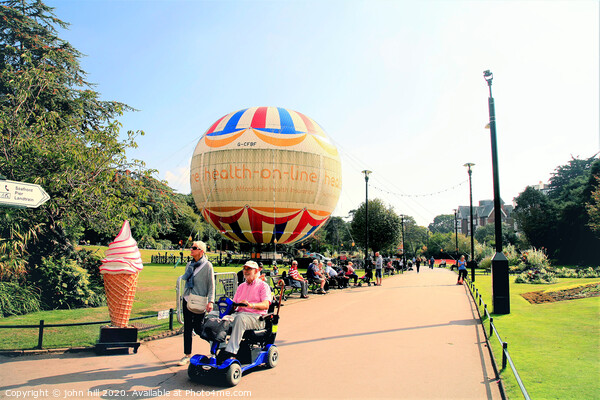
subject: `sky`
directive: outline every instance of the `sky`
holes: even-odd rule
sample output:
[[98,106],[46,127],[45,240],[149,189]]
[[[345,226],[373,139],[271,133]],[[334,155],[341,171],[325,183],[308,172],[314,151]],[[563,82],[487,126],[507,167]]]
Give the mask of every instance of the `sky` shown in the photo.
[[121,101],[138,110],[120,117],[123,132],[143,130],[146,135],[137,137],[138,148],[128,153],[130,157],[142,160],[179,193],[190,193],[189,170],[194,147],[206,130],[224,114],[254,106],[278,106],[301,112],[319,123],[339,150],[342,162],[343,190],[333,215],[344,217],[366,200],[363,170],[371,170],[368,195],[392,207],[396,213],[413,217],[419,225],[428,226],[438,214],[452,214],[456,206],[469,204],[468,175],[464,163],[473,163],[472,184],[473,202],[494,198],[488,106],[489,91],[482,71],[493,71],[492,95],[495,101],[500,192],[507,205],[529,185],[547,182],[555,168],[568,163],[571,157],[588,158],[600,151],[599,1],[397,1],[385,0],[200,1],[156,0],[152,1],[46,0],[59,18],[71,26],[58,34],[85,55],[80,63],[103,100]]

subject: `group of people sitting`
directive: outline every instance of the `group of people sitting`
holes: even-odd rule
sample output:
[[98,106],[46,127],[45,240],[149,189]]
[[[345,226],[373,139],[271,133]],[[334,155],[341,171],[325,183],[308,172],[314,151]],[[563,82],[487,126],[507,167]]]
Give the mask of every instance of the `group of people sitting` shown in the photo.
[[[215,281],[213,264],[206,257],[206,243],[199,241],[194,241],[190,250],[191,260],[186,266],[185,271],[181,278],[185,283],[182,303],[184,322],[183,338],[184,346],[184,357],[179,361],[179,365],[187,365],[190,361],[192,349],[192,336],[193,332],[201,336],[205,316],[213,311],[215,299]],[[238,286],[232,301],[239,304],[232,316],[229,333],[230,337],[226,347],[219,355],[223,358],[236,358],[244,332],[250,329],[264,329],[265,323],[261,316],[265,315],[274,299],[270,288],[262,271],[262,265],[254,261],[247,261],[238,274]],[[352,279],[356,287],[358,278],[351,261],[347,266],[334,266],[330,260],[325,264],[315,259],[308,267],[306,278],[298,272],[298,262],[293,260],[289,270],[290,286],[301,287],[301,297],[308,298],[308,285],[314,283],[320,285],[317,293],[326,294],[329,287],[336,287],[340,288],[349,286]],[[192,302],[196,296],[204,298],[205,306],[201,311],[188,306],[188,302]]]
[[306,278],[301,275],[298,271],[298,263],[296,260],[292,261],[289,272],[289,278],[290,286],[300,288],[302,298],[308,298],[308,286],[313,283],[320,285],[316,293],[322,294],[326,294],[330,287],[334,287],[339,288],[348,287],[351,279],[353,279],[355,287],[357,284],[358,276],[355,272],[351,262],[346,266],[334,266],[330,260],[325,264],[315,259],[307,268]]

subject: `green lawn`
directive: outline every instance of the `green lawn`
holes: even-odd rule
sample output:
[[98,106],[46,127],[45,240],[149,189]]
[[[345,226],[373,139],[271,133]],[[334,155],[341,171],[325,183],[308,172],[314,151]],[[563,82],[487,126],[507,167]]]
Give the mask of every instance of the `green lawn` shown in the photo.
[[[140,275],[131,317],[136,317],[155,314],[161,310],[166,310],[176,306],[175,293],[175,286],[177,277],[183,274],[185,266],[181,265],[176,268],[172,266],[146,264]],[[109,320],[107,305],[102,307],[67,310],[54,310],[31,313],[26,315],[9,317],[0,319],[0,325],[37,325],[41,319],[47,324],[71,323],[101,321]],[[44,327],[44,348],[52,348],[94,345],[99,336],[100,324],[89,326],[63,327]],[[38,342],[38,329],[14,329],[0,329],[0,350],[21,349],[32,349],[36,347]],[[150,318],[133,322],[149,325],[158,325],[151,330],[140,332],[139,337],[143,338],[168,330],[168,320],[158,320],[154,318]],[[223,272],[238,271],[239,267],[215,267],[215,272]],[[175,318],[174,330],[180,327]]]
[[[532,305],[519,294],[534,291],[554,291],[582,285],[600,282],[600,278],[584,279],[560,279],[558,283],[549,285],[516,284],[511,276],[510,295],[511,314],[505,315],[493,315],[495,325],[503,341],[508,342],[508,351],[529,394],[532,399],[600,399],[600,297],[596,297]],[[491,278],[489,275],[477,275],[475,284],[488,308],[492,310]],[[508,398],[513,399],[523,398],[509,365],[501,374],[505,384]],[[501,346],[494,334],[490,339],[496,360],[500,369],[502,359]],[[483,324],[489,333],[489,324],[486,320]]]

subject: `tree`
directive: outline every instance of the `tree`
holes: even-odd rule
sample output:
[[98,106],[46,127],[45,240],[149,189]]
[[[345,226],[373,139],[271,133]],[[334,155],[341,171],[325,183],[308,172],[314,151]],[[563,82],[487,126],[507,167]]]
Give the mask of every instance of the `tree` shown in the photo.
[[[52,10],[41,1],[20,0],[3,1],[0,10],[0,128],[0,171],[7,179],[40,184],[52,198],[38,209],[26,210],[9,209],[0,216],[0,240],[4,243],[20,241],[7,247],[17,250],[5,257],[18,260],[27,257],[30,264],[40,262],[42,256],[70,254],[73,248],[67,236],[77,235],[90,228],[103,233],[114,235],[122,221],[144,213],[151,213],[150,203],[155,205],[161,202],[161,193],[153,190],[146,180],[153,171],[145,170],[143,162],[126,158],[126,150],[136,146],[134,138],[143,132],[128,131],[124,139],[119,139],[121,125],[116,118],[133,109],[123,103],[100,100],[99,95],[85,79],[86,74],[80,67],[79,60],[81,53],[57,36],[57,27],[64,28],[68,25],[55,17]],[[35,252],[27,252],[35,240]]]
[[[391,207],[386,208],[383,202],[379,199],[369,200],[368,207],[368,216],[369,222],[368,226],[369,242],[369,246],[373,251],[394,252],[396,247],[400,242],[401,234],[400,217],[395,213]],[[366,244],[365,230],[366,222],[366,203],[362,203],[358,209],[354,212],[353,219],[351,223],[351,231],[352,235],[356,241],[363,249]]]
[[587,210],[589,218],[589,226],[596,235],[598,237],[600,237],[600,175],[594,176],[596,180],[596,187],[591,196],[591,201],[587,206]]
[[328,244],[329,250],[332,254],[338,251],[344,250],[344,244],[349,248],[352,241],[349,225],[340,217],[335,216],[330,218],[323,229],[325,233],[325,240]]
[[534,247],[541,248],[541,247],[552,248],[556,247],[554,242],[556,235],[555,229],[557,221],[554,209],[548,198],[540,191],[528,186],[515,200],[516,204],[514,215],[519,229],[526,237],[529,243]]
[[[486,225],[478,227],[475,231],[474,237],[479,243],[483,243],[488,244],[491,246],[495,246],[495,224],[486,224]],[[504,247],[510,244],[514,245],[517,241],[517,237],[513,227],[505,223],[502,223],[502,242]]]
[[[460,233],[456,236],[452,233],[434,233],[429,239],[426,253],[427,257],[434,256],[434,258],[450,258],[457,259],[462,254],[468,255],[470,252],[470,237]],[[458,249],[456,249],[456,242],[458,242]]]
[[552,200],[564,197],[566,193],[568,193],[576,180],[582,177],[587,178],[592,164],[597,160],[596,155],[586,159],[580,159],[572,157],[568,164],[560,166],[558,166],[552,174],[549,183],[549,198]]
[[427,247],[429,239],[427,228],[418,226],[415,219],[412,216],[404,215],[404,251],[407,256],[415,256],[423,253]]
[[593,193],[597,188],[598,182],[594,176],[600,176],[600,161],[594,159],[595,156],[586,160],[572,159],[567,165],[556,167],[550,182],[551,191],[547,197],[533,188],[527,188],[516,200],[515,217],[520,229],[533,247],[547,247],[549,255],[564,264],[597,264],[597,249],[600,245],[600,239],[591,231],[590,224],[589,205],[593,203]]
[[454,215],[448,214],[440,215],[435,217],[432,223],[428,226],[429,230],[433,233],[439,232],[440,233],[454,233],[454,229],[455,219]]

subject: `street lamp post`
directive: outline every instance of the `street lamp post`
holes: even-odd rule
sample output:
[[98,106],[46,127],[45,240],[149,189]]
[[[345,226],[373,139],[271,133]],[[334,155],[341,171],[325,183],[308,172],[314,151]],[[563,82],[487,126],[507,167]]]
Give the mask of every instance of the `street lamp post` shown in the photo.
[[403,272],[406,265],[405,246],[405,241],[404,222],[404,215],[400,215],[401,219],[402,240],[402,257],[403,263],[402,261],[403,267],[402,265],[402,270]]
[[457,227],[457,215],[458,209],[454,209],[454,222],[455,240],[455,255],[458,260],[458,254],[459,250],[458,246]]
[[492,92],[493,73],[487,69],[483,74],[489,89],[489,97],[488,101],[492,159],[493,175],[494,203],[495,243],[496,252],[492,259],[492,294],[493,312],[497,314],[510,314],[510,309],[509,287],[508,266],[508,261],[502,250],[502,238],[501,215],[498,163],[497,149],[495,107]]
[[475,254],[474,253],[474,234],[473,211],[472,188],[471,180],[472,174],[471,167],[475,165],[474,163],[467,163],[463,165],[468,168],[469,182],[470,207],[470,225],[471,247],[471,254],[470,259],[468,263],[471,269],[471,279],[473,283],[475,280],[475,265],[476,263],[474,258]]
[[365,225],[365,243],[366,241],[365,248],[365,268],[367,268],[367,264],[369,259],[369,252],[368,254],[369,245],[368,224],[369,226],[368,211],[368,183],[369,175],[373,172],[368,170],[363,170],[362,172],[365,176],[366,199],[365,206],[365,218],[366,216]]

